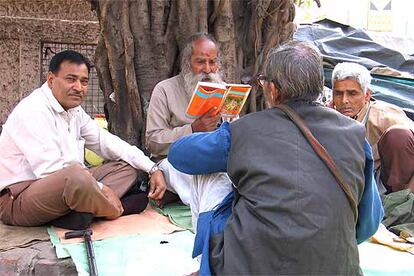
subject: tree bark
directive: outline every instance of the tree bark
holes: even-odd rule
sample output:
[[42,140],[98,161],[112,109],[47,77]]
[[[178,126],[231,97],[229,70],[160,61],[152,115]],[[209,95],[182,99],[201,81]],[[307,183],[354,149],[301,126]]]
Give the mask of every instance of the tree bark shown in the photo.
[[[292,21],[295,13],[293,0],[243,0],[237,1],[223,0],[89,0],[96,11],[100,22],[101,32],[95,56],[95,63],[108,110],[110,131],[131,143],[141,147],[144,143],[146,113],[153,87],[160,81],[179,73],[179,56],[189,36],[198,32],[207,32],[213,35],[219,43],[222,55],[221,68],[226,82],[239,82],[251,79],[263,69],[262,64],[269,50],[292,37],[295,27]],[[254,86],[245,112],[253,112],[264,108],[264,102],[261,92]],[[110,100],[109,95],[115,91],[115,103]]]

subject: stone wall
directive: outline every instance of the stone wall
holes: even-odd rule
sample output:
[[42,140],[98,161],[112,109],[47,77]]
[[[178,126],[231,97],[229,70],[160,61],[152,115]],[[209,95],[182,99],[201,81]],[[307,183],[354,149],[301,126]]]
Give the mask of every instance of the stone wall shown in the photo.
[[41,60],[41,42],[73,43],[78,44],[97,44],[99,32],[99,24],[95,13],[91,11],[90,3],[86,0],[0,0],[0,127],[6,120],[8,115],[17,103],[34,89],[40,86]]

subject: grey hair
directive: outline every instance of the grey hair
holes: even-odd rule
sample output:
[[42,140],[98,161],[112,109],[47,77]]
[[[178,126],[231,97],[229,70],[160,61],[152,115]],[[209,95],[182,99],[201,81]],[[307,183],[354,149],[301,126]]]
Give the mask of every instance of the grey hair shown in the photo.
[[291,99],[316,100],[323,89],[323,75],[322,58],[317,48],[306,42],[294,41],[290,41],[275,48],[270,51],[267,58],[265,73],[268,79],[272,81],[281,94],[283,102]]
[[335,82],[348,79],[356,81],[361,87],[361,88],[366,95],[368,89],[370,89],[370,85],[372,78],[369,71],[363,66],[359,64],[355,63],[348,62],[344,62],[336,65],[332,73],[332,87],[334,87]]
[[220,55],[219,46],[217,42],[213,36],[209,34],[205,33],[197,33],[193,35],[187,40],[187,41],[185,46],[181,54],[181,71],[188,72],[192,71],[191,70],[190,60],[193,50],[193,43],[198,40],[201,39],[207,40],[213,42],[216,46],[218,55],[217,58],[217,62],[220,66]]

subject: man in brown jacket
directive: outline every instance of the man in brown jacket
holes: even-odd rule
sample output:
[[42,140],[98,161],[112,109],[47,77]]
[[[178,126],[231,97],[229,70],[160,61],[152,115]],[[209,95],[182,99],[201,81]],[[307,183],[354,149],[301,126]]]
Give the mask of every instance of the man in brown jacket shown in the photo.
[[333,99],[334,108],[341,113],[347,116],[351,117],[365,125],[366,129],[366,138],[372,146],[376,172],[380,172],[380,177],[383,184],[388,192],[393,192],[410,187],[414,192],[414,144],[413,123],[406,115],[403,110],[394,105],[384,102],[372,99],[370,87],[371,77],[369,71],[364,67],[358,64],[345,62],[337,65],[334,69],[332,75]]

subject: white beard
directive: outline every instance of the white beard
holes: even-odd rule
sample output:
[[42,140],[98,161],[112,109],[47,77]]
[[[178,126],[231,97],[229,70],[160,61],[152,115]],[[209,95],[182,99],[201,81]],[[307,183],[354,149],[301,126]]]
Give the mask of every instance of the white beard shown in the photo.
[[187,95],[191,96],[193,93],[197,83],[200,81],[210,82],[217,83],[221,83],[225,82],[222,79],[220,72],[218,71],[215,73],[211,73],[207,74],[203,73],[195,74],[192,72],[186,72],[182,71],[183,76],[184,80],[185,90],[187,94]]

